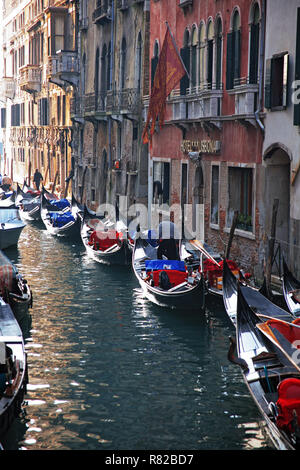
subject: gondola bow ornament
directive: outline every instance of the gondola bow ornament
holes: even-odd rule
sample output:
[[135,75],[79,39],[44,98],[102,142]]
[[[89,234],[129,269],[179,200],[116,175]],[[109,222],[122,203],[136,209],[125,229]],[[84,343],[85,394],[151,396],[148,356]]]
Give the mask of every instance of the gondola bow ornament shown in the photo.
[[167,22],[167,29],[158,62],[155,74],[152,88],[150,98],[148,113],[146,122],[142,136],[143,143],[147,143],[150,142],[150,147],[152,144],[152,137],[154,133],[156,120],[159,116],[159,125],[161,129],[164,121],[166,102],[166,98],[182,78],[187,73],[186,69],[178,52],[176,44]]

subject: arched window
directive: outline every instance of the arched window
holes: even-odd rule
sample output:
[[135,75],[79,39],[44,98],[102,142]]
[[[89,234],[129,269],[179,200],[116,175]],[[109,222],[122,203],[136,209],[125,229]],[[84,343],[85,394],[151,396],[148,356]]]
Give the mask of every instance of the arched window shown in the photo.
[[216,89],[220,89],[222,84],[222,21],[220,17],[218,17],[216,21],[215,29],[216,35],[216,75],[215,79],[216,83]]
[[213,56],[214,44],[214,35],[213,22],[209,21],[207,29],[207,69],[206,80],[208,88],[212,88],[213,76],[213,64],[214,60]]
[[258,3],[254,3],[252,7],[251,17],[250,34],[250,43],[249,66],[249,83],[256,84],[258,79],[259,52],[259,47],[260,25],[260,12]]
[[[180,54],[188,74],[190,73],[190,46],[189,48],[190,40],[190,35],[188,30],[186,28],[184,35],[183,47],[180,52]],[[186,95],[187,90],[189,87],[189,79],[187,74],[186,73],[182,79],[181,78],[180,85],[180,94],[182,95]]]
[[99,58],[99,49],[98,47],[96,51],[95,64],[95,77],[94,82],[95,98],[95,102],[97,106],[98,95],[99,93],[99,67],[100,63]]
[[153,86],[154,78],[158,62],[159,54],[159,47],[157,39],[154,44],[154,51],[153,56],[151,60],[151,87]]
[[142,39],[141,32],[139,32],[137,41],[136,60],[136,85],[138,90],[140,91],[141,87],[142,73]]
[[200,47],[199,52],[199,77],[200,87],[202,88],[205,81],[205,73],[206,69],[205,62],[205,26],[203,23],[200,25],[199,36]]
[[121,72],[120,79],[120,89],[124,89],[125,88],[126,74],[126,48],[127,50],[126,41],[124,37],[122,40],[120,59],[120,74]]
[[191,54],[191,87],[193,87],[197,86],[197,55],[198,35],[196,27],[194,27],[192,33]]
[[111,42],[110,42],[108,47],[107,56],[107,74],[106,72],[107,77],[106,81],[107,85],[106,86],[107,90],[110,90],[111,88]]
[[102,49],[101,60],[101,92],[104,93],[107,91],[107,48],[105,44],[104,45]]
[[238,10],[236,9],[233,14],[232,19],[232,27],[231,31],[227,35],[227,59],[226,82],[226,89],[233,89],[234,85],[238,85],[240,81],[240,60],[241,46],[240,15]]

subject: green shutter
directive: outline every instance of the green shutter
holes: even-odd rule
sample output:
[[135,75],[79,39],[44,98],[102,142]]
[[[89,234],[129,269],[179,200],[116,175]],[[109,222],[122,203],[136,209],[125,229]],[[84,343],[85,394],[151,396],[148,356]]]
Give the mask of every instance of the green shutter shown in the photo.
[[226,89],[229,90],[233,88],[233,54],[234,36],[232,32],[227,33],[227,47],[226,68]]
[[272,105],[272,90],[271,86],[272,82],[272,59],[267,59],[266,61],[265,80],[265,108],[270,109],[271,109]]
[[241,34],[240,30],[238,30],[234,32],[234,79],[240,79],[240,66],[241,46]]
[[[180,50],[180,54],[186,69],[189,74],[190,66],[190,49],[189,47],[185,47]],[[186,91],[189,86],[189,78],[187,74],[185,74],[181,80],[180,83],[180,94],[182,95],[186,95]]]
[[[300,80],[300,8],[297,8],[297,23],[296,42],[295,63],[295,80]],[[294,104],[294,125],[299,126],[300,124],[300,103],[298,104]]]
[[251,34],[250,50],[249,83],[251,84],[255,84],[257,83],[258,73],[258,68],[259,46],[259,24],[252,24],[251,27]]

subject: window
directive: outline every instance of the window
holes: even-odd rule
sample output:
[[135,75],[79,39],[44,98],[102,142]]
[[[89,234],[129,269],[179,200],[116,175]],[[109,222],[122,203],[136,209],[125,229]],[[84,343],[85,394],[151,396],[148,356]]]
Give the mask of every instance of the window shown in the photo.
[[220,89],[221,88],[222,76],[222,22],[220,17],[219,16],[216,22],[216,79],[215,77],[216,85],[216,89]]
[[16,104],[11,106],[11,126],[20,126],[20,104]]
[[233,89],[235,85],[239,85],[240,75],[240,62],[241,40],[240,22],[240,18],[239,11],[235,10],[232,21],[232,29],[227,35],[227,58],[226,81],[226,89]]
[[219,224],[219,166],[214,165],[212,166],[211,187],[211,223],[217,225]]
[[170,163],[166,162],[153,162],[153,202],[161,204],[169,204],[170,198]]
[[191,86],[194,87],[197,85],[197,45],[198,41],[197,40],[197,30],[198,29],[194,28],[192,34],[191,56]]
[[48,125],[49,123],[48,101],[48,99],[46,98],[40,98],[38,102],[39,123],[39,125]]
[[203,23],[202,25],[201,23],[199,36],[200,40],[199,60],[199,78],[200,86],[202,87],[205,80],[205,68],[206,70],[205,63],[205,27]]
[[[190,39],[188,30],[185,30],[184,37],[184,43],[183,47],[180,51],[180,54],[183,62],[188,73],[189,75],[190,71],[190,50],[189,43]],[[189,78],[187,74],[186,73],[180,81],[180,94],[185,96],[190,85],[189,82]]]
[[287,84],[288,72],[289,56],[287,52],[275,55],[270,59],[266,59],[265,86],[265,107],[268,109],[284,109],[287,105]]
[[1,108],[1,128],[6,128],[6,108]]
[[260,23],[260,14],[259,7],[257,3],[255,3],[252,10],[252,21],[250,29],[250,45],[249,68],[249,84],[256,84],[258,80],[258,75],[259,53],[259,46],[260,26],[259,21]]
[[138,91],[142,90],[141,89],[142,71],[142,39],[141,32],[139,32],[138,37],[137,43],[136,58],[136,83]]
[[159,42],[155,41],[154,48],[154,54],[151,60],[151,87],[153,86],[154,78],[159,57],[159,50],[158,43]]
[[252,232],[253,230],[253,224],[252,220],[253,214],[253,170],[248,168],[229,168],[228,174],[229,192],[227,218],[227,226],[231,226],[235,210],[239,212],[238,219],[237,228],[245,231]]
[[213,23],[211,20],[208,25],[207,32],[207,73],[206,80],[208,87],[208,88],[212,88],[213,76],[213,65],[214,57],[213,59],[214,39]]
[[120,81],[120,89],[124,89],[126,84],[126,55],[127,47],[125,38],[123,38],[122,41],[121,51],[120,60],[120,70],[121,74]]

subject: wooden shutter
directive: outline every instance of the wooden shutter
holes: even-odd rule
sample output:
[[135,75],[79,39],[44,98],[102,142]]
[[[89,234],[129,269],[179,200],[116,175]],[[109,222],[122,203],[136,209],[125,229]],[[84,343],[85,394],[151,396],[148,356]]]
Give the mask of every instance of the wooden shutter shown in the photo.
[[270,109],[271,109],[272,105],[272,59],[268,59],[266,60],[265,79],[265,108]]
[[227,47],[226,68],[226,89],[229,90],[233,88],[233,51],[234,37],[233,32],[229,32],[227,35]]
[[[186,69],[189,74],[190,68],[190,48],[188,47],[183,47],[185,48],[181,49],[180,54]],[[180,94],[182,95],[186,95],[186,91],[189,86],[189,78],[187,74],[185,74],[181,80],[180,83]]]
[[234,79],[239,79],[240,77],[240,65],[241,45],[241,34],[240,30],[238,30],[234,32]]
[[285,107],[287,106],[288,92],[288,78],[289,58],[289,54],[286,53],[283,58],[283,68],[282,87],[282,106]]
[[213,40],[209,40],[208,43],[208,52],[207,71],[207,82],[211,88],[213,76]]
[[[295,80],[300,80],[300,8],[297,8],[297,24],[296,41],[295,62]],[[300,104],[296,104],[298,103],[294,104],[294,125],[299,126],[300,124]]]
[[250,48],[250,53],[249,76],[249,83],[251,84],[255,84],[257,83],[258,73],[259,41],[259,24],[253,24],[251,25]]
[[156,72],[156,68],[158,63],[158,57],[156,56],[151,59],[151,87],[153,86],[155,73]]

